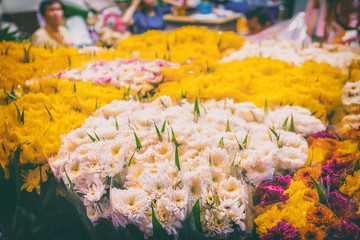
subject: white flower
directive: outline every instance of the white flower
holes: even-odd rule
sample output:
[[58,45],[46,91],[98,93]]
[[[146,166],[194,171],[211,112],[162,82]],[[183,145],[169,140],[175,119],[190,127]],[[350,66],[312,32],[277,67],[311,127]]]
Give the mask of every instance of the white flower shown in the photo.
[[182,227],[181,221],[176,216],[177,211],[178,213],[178,209],[176,205],[169,199],[163,196],[158,200],[156,201],[156,205],[154,211],[156,216],[158,220],[162,226],[167,232],[168,235],[176,235],[178,234],[177,230]]
[[205,214],[204,221],[202,221],[203,229],[204,227],[204,232],[206,237],[216,237],[214,236],[226,238],[227,234],[228,234],[234,231],[230,220],[226,214],[222,212],[220,212],[216,209],[206,209]]
[[244,195],[244,191],[243,186],[240,181],[233,177],[229,177],[229,178],[220,182],[219,187],[219,198],[224,200],[227,199],[237,199],[235,200],[241,199]]
[[123,217],[127,219],[134,224],[146,218],[145,213],[150,207],[151,200],[149,196],[143,189],[138,189],[130,188],[125,190],[117,189],[112,189],[111,195],[111,199],[110,199],[113,210],[120,218]]

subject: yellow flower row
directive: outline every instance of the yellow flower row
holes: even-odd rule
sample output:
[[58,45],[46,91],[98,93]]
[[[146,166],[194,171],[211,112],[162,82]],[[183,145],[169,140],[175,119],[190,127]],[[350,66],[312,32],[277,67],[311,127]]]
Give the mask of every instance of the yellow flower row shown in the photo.
[[[0,120],[0,134],[2,137],[0,141],[2,148],[0,152],[0,162],[2,166],[6,171],[6,177],[10,176],[7,169],[8,163],[8,158],[10,151],[15,149],[20,143],[22,150],[20,160],[21,165],[30,164],[35,166],[40,165],[47,164],[47,158],[57,153],[58,149],[61,144],[61,139],[60,135],[68,132],[81,126],[85,119],[93,113],[96,109],[109,103],[115,99],[122,99],[123,95],[124,89],[120,90],[110,86],[107,87],[97,86],[82,82],[74,82],[60,81],[55,78],[50,78],[41,80],[41,81],[30,86],[29,92],[24,94],[15,101],[11,101],[8,105],[0,105],[0,114],[7,117]],[[39,186],[34,186],[30,185],[26,190],[31,191]],[[26,177],[26,173],[22,173],[26,180],[32,178]]]
[[[300,67],[294,67],[282,61],[265,58],[249,58],[244,61],[233,61],[229,63],[223,63],[216,66],[212,62],[208,63],[207,71],[190,71],[191,67],[187,65],[181,66],[180,69],[169,69],[165,70],[164,84],[159,85],[157,91],[159,95],[168,95],[177,100],[181,98],[182,93],[186,93],[187,98],[194,99],[199,96],[202,99],[214,99],[218,100],[226,98],[231,98],[238,102],[251,101],[255,103],[258,107],[264,106],[265,98],[270,106],[292,104],[304,107],[308,109],[312,112],[316,112],[317,117],[323,116],[324,121],[326,114],[331,114],[336,108],[341,106],[340,98],[342,89],[346,76],[342,75],[341,71],[333,68],[328,64],[323,63],[307,62]],[[197,62],[193,62],[189,64],[198,70]]]

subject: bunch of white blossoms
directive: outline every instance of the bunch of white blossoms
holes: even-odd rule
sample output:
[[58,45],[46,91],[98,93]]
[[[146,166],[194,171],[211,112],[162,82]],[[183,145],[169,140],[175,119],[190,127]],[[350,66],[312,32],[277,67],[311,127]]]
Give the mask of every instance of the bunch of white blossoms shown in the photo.
[[342,70],[347,71],[353,59],[360,59],[360,50],[356,48],[342,45],[326,44],[320,45],[316,43],[304,46],[299,46],[293,41],[285,41],[267,40],[265,41],[252,43],[247,41],[244,45],[243,48],[222,59],[221,62],[229,62],[235,60],[243,60],[249,57],[263,57],[281,60],[296,65],[301,65],[306,61],[313,61],[321,63],[327,62],[334,67]]
[[126,87],[130,87],[131,89],[147,91],[153,89],[152,85],[160,82],[163,76],[162,71],[162,67],[177,67],[177,65],[163,60],[146,61],[139,59],[123,60],[125,59],[115,59],[111,61],[107,61],[101,60],[88,63],[85,67],[70,70],[58,73],[58,77],[62,79],[66,79],[74,81],[78,81],[93,82],[97,84],[108,83],[117,87],[125,86]]
[[63,143],[57,156],[48,161],[56,177],[68,184],[67,175],[87,209],[88,217],[94,222],[101,218],[111,217],[115,227],[133,224],[137,226],[143,231],[146,238],[153,234],[152,209],[158,221],[169,235],[178,235],[184,221],[198,200],[201,209],[200,220],[204,234],[208,237],[226,237],[230,232],[245,230],[245,208],[249,195],[247,184],[256,186],[264,180],[272,179],[274,175],[290,169],[295,170],[303,166],[307,158],[307,143],[303,136],[325,129],[324,125],[307,110],[299,107],[281,107],[273,111],[258,108],[252,103],[235,103],[230,99],[191,104],[184,100],[174,105],[169,97],[163,96],[150,103],[144,103],[132,101],[115,101],[96,111],[94,116],[87,118],[82,127],[63,137]]

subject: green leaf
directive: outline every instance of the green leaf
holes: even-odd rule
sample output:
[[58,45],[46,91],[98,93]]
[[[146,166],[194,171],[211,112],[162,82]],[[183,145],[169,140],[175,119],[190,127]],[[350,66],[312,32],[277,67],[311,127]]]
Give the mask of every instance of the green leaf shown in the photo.
[[119,130],[119,127],[116,116],[114,116],[115,120],[115,124],[116,130]]
[[134,151],[129,161],[128,166],[129,167],[131,163],[135,153],[135,151]]
[[285,130],[286,130],[287,126],[288,120],[289,117],[287,117],[284,122],[282,126],[282,129]]
[[230,126],[229,119],[227,119],[226,130],[226,132],[230,132],[231,130],[230,131]]
[[210,155],[209,160],[209,166],[212,166],[212,160]]
[[244,149],[239,142],[236,136],[235,137],[235,138],[238,144],[239,151],[245,150]]
[[319,111],[315,111],[311,113],[311,116],[313,116]]
[[64,171],[67,179],[69,183],[71,191],[76,194],[75,189],[74,191],[74,186],[70,178],[66,172],[67,171]]
[[161,103],[163,108],[167,108],[167,105],[163,102],[161,98],[159,98],[159,99]]
[[324,116],[324,113],[323,113],[317,118],[320,119]]
[[158,138],[159,141],[162,142],[162,136],[156,124],[155,125],[155,121],[154,124]]
[[164,120],[161,131],[161,133],[164,133],[165,132],[166,120]]
[[186,97],[187,93],[185,91],[184,93],[182,89],[181,92],[181,97],[182,99],[186,99]]
[[0,181],[4,180],[5,178],[5,172],[2,166],[2,164],[0,164]]
[[293,116],[291,113],[290,127],[290,132],[294,132],[295,134],[295,128]]
[[179,145],[176,139],[175,134],[172,128],[171,129],[172,139],[171,139],[173,143],[174,143],[177,148]]
[[278,135],[274,129],[270,128],[269,128],[271,131],[275,136],[278,141]]
[[88,136],[89,136],[92,141],[92,142],[96,142],[96,139],[90,135],[90,134],[85,131]]
[[136,142],[136,147],[137,145],[136,150],[140,150],[142,146],[140,141],[135,132],[134,130],[134,134]]
[[295,105],[294,104],[294,102],[292,102],[288,105],[291,106]]
[[18,107],[14,101],[15,108],[16,107],[18,119],[20,122],[21,114],[20,116],[20,111]]
[[359,157],[356,162],[354,168],[354,172],[360,170],[360,157]]
[[14,94],[12,93],[10,93],[10,94],[5,91],[5,90],[4,88],[4,92],[7,96],[9,98],[12,100],[16,100],[16,96],[14,92]]
[[258,121],[255,115],[251,109],[250,111],[251,113],[255,122],[259,122]]
[[165,230],[164,230],[156,217],[154,210],[154,208],[153,203],[151,204],[152,216],[153,234],[153,239],[165,239],[167,235]]
[[74,81],[73,89],[73,93],[77,92],[76,91],[76,83]]
[[265,99],[264,109],[264,113],[267,114],[268,112],[268,107],[267,96]]
[[201,211],[200,207],[200,203],[199,198],[195,203],[193,208],[192,211],[195,223],[195,226],[198,232],[203,233],[201,221],[200,216]]
[[96,138],[99,142],[100,139],[96,133],[95,131],[94,133]]
[[179,160],[178,148],[176,145],[175,154],[175,164],[179,171],[181,170]]
[[224,139],[222,136],[219,142],[219,146],[221,147],[224,147]]
[[244,148],[246,148],[247,144],[248,136],[248,132],[243,142]]
[[24,125],[24,109],[23,107],[22,113],[20,119],[20,123],[21,121]]
[[71,58],[72,57],[68,56],[68,61],[69,69],[71,69]]
[[342,138],[337,134],[339,133],[335,132],[334,133],[340,142],[341,140],[342,142]]
[[98,109],[98,105],[97,100],[96,98],[95,109],[96,111]]
[[321,204],[326,204],[326,199],[324,193],[322,189],[316,180],[310,175],[309,175],[314,183],[318,194],[319,200]]
[[198,117],[200,116],[200,112],[198,102],[197,96],[195,102],[194,107],[194,115]]
[[44,105],[44,106],[48,113],[50,117],[50,121],[54,121],[53,120],[51,113],[48,108],[47,108],[45,104]]

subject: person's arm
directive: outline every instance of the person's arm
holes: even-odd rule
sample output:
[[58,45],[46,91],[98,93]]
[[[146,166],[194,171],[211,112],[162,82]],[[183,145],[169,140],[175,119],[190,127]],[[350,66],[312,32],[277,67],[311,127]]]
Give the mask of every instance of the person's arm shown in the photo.
[[126,10],[124,13],[121,18],[123,24],[128,25],[133,25],[134,23],[133,19],[133,15],[137,9],[140,4],[141,0],[132,0],[131,4],[130,5]]
[[169,4],[174,8],[179,8],[183,5],[179,2],[181,1],[175,0],[162,0],[162,2]]

